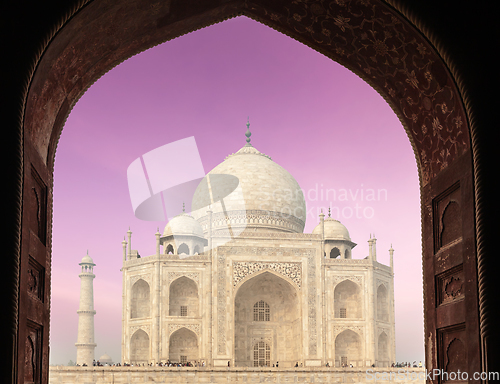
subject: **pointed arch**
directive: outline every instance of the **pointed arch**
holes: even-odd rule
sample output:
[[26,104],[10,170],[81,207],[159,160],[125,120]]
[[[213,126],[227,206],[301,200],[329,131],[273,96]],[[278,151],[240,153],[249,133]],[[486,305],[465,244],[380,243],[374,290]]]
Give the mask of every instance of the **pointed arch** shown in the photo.
[[359,285],[350,280],[346,279],[336,285],[334,292],[334,314],[335,318],[363,318],[362,307],[362,294]]
[[359,335],[355,332],[349,329],[347,329],[336,336],[335,341],[335,366],[347,366],[351,364],[355,367],[358,366],[363,366],[363,359],[364,361],[361,339]]
[[142,279],[138,279],[134,284],[131,289],[130,317],[131,318],[142,318],[150,316],[150,287],[148,283]]
[[142,329],[138,329],[132,336],[130,342],[130,364],[144,364],[149,362],[150,358],[150,339],[148,334]]
[[330,258],[338,258],[340,255],[341,254],[339,249],[337,247],[333,247],[330,252],[329,257]]
[[389,321],[389,306],[388,293],[387,289],[384,284],[380,284],[378,288],[377,289],[377,320],[387,322]]
[[199,360],[198,336],[192,331],[186,328],[182,327],[171,334],[169,338],[169,358],[171,362],[175,362],[182,363],[191,361],[195,361]]
[[190,255],[190,251],[188,245],[186,243],[182,243],[178,248],[177,253],[179,255],[183,254],[188,255]]
[[[269,345],[269,352],[272,361],[281,361],[280,367],[288,363],[291,368],[293,362],[301,360],[302,341],[302,331],[300,297],[299,292],[295,285],[286,280],[282,275],[268,271],[264,271],[254,275],[237,288],[234,300],[234,346],[235,366],[253,367],[255,363],[254,349],[257,342],[263,341]],[[262,340],[261,335],[275,335],[275,337]],[[262,364],[261,354],[259,360]]]
[[170,283],[169,292],[169,316],[184,316],[195,317],[199,315],[199,302],[198,287],[195,281],[185,276],[181,276]]
[[390,365],[389,346],[389,338],[387,334],[386,334],[384,330],[379,336],[378,338],[377,345],[377,367],[389,367]]

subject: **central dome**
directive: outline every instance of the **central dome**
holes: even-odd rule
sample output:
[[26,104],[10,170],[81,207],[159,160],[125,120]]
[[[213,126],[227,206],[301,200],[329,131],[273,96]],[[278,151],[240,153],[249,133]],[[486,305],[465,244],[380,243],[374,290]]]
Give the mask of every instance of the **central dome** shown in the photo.
[[[260,231],[267,232],[272,231],[302,233],[304,228],[306,217],[306,207],[303,193],[299,185],[292,175],[266,155],[248,143],[234,154],[230,155],[220,164],[210,171],[195,191],[192,204],[193,210],[192,214],[201,224],[206,235],[208,231],[208,202],[213,213],[212,222],[212,229],[215,234],[223,234],[232,231],[236,234],[244,230]],[[205,196],[210,196],[209,202]]]

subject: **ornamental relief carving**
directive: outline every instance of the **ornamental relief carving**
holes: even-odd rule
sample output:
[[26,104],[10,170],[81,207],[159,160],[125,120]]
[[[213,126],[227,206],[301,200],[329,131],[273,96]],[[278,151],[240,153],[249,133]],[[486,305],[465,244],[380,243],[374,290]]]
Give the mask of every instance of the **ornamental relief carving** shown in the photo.
[[199,286],[200,278],[200,273],[194,272],[170,272],[170,270],[167,274],[167,284],[169,284],[178,278],[183,276],[188,278],[192,280]]
[[144,325],[132,326],[130,328],[130,336],[132,336],[138,329],[142,330],[148,334],[149,337],[150,335],[150,325],[146,324],[142,324]]
[[244,279],[248,276],[263,270],[271,270],[281,274],[282,275],[287,277],[295,283],[300,290],[302,282],[302,272],[301,263],[287,263],[255,262],[233,262],[233,286],[235,287]]
[[425,187],[429,180],[470,148],[466,115],[452,78],[432,46],[391,9],[386,5],[368,0],[353,1],[341,0],[332,1],[294,0],[272,10],[253,1],[251,10],[253,18],[303,42],[350,69],[375,87],[397,110],[416,148],[422,173],[422,182]]
[[252,347],[259,342],[263,341],[269,345],[269,346],[273,346],[272,339],[271,337],[254,337],[252,338],[251,339],[251,345]]
[[363,276],[351,275],[347,275],[349,276],[332,276],[331,278],[332,286],[335,286],[340,283],[346,280],[349,280],[357,284],[362,288],[363,284]]
[[308,257],[308,317],[309,339],[309,355],[314,357],[317,353],[317,308],[316,295],[317,291],[316,282],[316,264],[313,251]]
[[356,333],[361,337],[363,337],[364,331],[364,326],[350,326],[344,325],[346,326],[334,326],[333,329],[334,338],[338,336],[341,333],[346,330],[350,330]]
[[[282,214],[278,212],[263,210],[237,210],[226,213],[221,212],[213,214],[212,219],[212,229],[217,231],[217,233],[221,234],[219,227],[226,228],[228,224],[232,225],[245,224],[260,224],[272,226],[284,227],[293,229],[297,231],[302,231],[304,227],[304,222],[296,217],[291,215]],[[205,217],[200,223],[204,231],[208,230],[208,218]]]
[[389,328],[381,327],[379,328],[378,329],[377,335],[379,336],[383,333],[386,332],[384,333],[388,336],[390,336],[390,332]]
[[380,279],[376,279],[376,286],[377,290],[382,284],[387,290],[389,287],[389,283],[386,281]]
[[192,331],[198,336],[200,336],[200,331],[201,327],[200,324],[196,324],[174,323],[175,324],[170,323],[168,327],[168,333],[169,337],[176,331],[182,328],[185,328]]
[[214,251],[217,262],[217,321],[218,343],[218,349],[217,347],[218,354],[225,354],[226,352],[226,281],[226,268],[225,270],[226,257],[224,253],[219,253],[217,248]]
[[237,256],[241,255],[250,256],[268,256],[272,257],[277,256],[288,256],[305,257],[309,257],[313,254],[315,250],[311,248],[302,248],[270,247],[232,246],[218,246],[218,255],[233,255]]
[[130,284],[130,287],[132,287],[137,281],[141,279],[148,283],[151,288],[151,275],[149,274],[144,274],[142,275],[136,275],[130,276],[129,280]]

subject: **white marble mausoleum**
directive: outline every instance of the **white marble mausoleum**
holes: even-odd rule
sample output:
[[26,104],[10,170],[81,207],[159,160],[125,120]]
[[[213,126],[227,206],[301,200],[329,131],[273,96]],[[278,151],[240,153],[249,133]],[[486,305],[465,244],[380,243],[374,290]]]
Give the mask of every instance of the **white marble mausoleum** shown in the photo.
[[123,244],[123,268],[122,363],[203,362],[208,366],[254,367],[265,366],[293,367],[297,364],[306,367],[323,366],[386,367],[395,361],[395,330],[394,309],[393,252],[390,248],[390,266],[379,263],[376,256],[376,238],[369,236],[369,255],[353,258],[354,244],[344,224],[322,213],[312,233],[303,233],[306,216],[305,200],[299,185],[290,173],[251,145],[247,130],[247,144],[216,167],[201,181],[193,197],[191,214],[183,213],[171,219],[162,233],[156,232],[156,254],[144,257],[131,248],[131,230]]

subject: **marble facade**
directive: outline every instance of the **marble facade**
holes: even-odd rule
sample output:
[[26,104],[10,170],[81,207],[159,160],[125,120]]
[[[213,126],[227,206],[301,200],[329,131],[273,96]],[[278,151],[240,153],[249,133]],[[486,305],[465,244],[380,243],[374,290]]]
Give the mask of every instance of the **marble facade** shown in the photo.
[[361,259],[352,259],[353,243],[346,228],[338,221],[321,213],[317,226],[312,233],[303,233],[305,221],[305,202],[302,193],[286,194],[286,190],[297,191],[300,187],[290,174],[252,146],[247,139],[247,144],[208,174],[208,187],[213,195],[216,188],[210,175],[230,174],[239,179],[239,187],[219,202],[213,200],[209,207],[195,203],[204,187],[201,182],[193,200],[193,207],[200,207],[190,215],[184,212],[171,220],[162,234],[156,233],[156,254],[142,257],[130,247],[132,232],[128,231],[128,241],[123,241],[123,267],[122,363],[145,364],[170,361],[175,362],[197,361],[213,367],[271,367],[276,364],[283,368],[324,366],[387,367],[395,361],[394,290],[391,247],[391,266],[386,266],[376,260],[376,238],[369,239],[369,255]]

